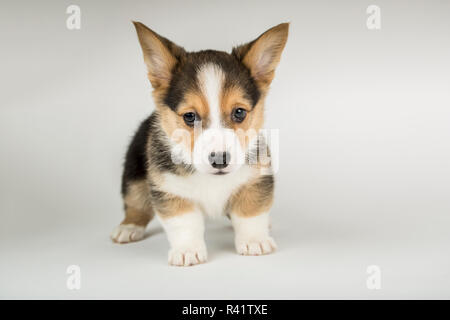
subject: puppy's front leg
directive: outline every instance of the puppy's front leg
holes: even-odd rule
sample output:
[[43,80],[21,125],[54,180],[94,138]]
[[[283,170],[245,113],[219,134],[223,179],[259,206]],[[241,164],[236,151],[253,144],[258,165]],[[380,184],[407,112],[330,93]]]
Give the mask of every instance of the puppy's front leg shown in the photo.
[[180,213],[174,216],[173,215],[167,216],[162,214],[158,214],[158,217],[162,224],[167,234],[171,249],[169,250],[168,257],[169,264],[179,266],[189,266],[205,262],[207,259],[207,252],[204,237],[204,220],[201,212],[196,210]]
[[230,201],[230,216],[235,232],[235,244],[237,252],[244,255],[258,255],[270,253],[276,249],[276,245],[274,240],[269,234],[269,229],[270,221],[268,212],[272,204],[273,196],[273,189],[274,185],[273,176],[269,175],[265,175],[260,177],[252,183],[241,188]]
[[249,217],[241,216],[232,212],[231,217],[232,222],[235,232],[235,245],[238,253],[244,255],[261,255],[270,253],[276,249],[276,245],[274,240],[269,234],[269,214],[265,212],[258,215]]

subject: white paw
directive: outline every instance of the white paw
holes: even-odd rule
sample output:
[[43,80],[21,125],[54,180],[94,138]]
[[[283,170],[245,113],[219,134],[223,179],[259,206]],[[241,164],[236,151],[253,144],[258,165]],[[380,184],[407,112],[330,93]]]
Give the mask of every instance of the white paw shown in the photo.
[[171,249],[168,254],[168,261],[170,265],[179,266],[190,266],[206,262],[207,258],[207,251],[205,245],[201,245],[183,249],[175,248]]
[[145,227],[139,226],[132,224],[126,224],[122,225],[122,224],[114,228],[114,229],[111,234],[111,238],[114,242],[121,243],[126,243],[143,239],[145,232]]
[[239,240],[237,239],[235,243],[237,252],[242,255],[259,255],[268,254],[276,250],[277,246],[273,238],[269,237],[264,238],[259,240]]

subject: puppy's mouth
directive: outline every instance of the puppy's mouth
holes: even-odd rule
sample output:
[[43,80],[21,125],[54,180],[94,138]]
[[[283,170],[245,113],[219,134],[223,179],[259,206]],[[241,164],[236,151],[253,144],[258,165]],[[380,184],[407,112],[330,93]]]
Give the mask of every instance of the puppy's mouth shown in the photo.
[[225,175],[229,173],[221,170],[220,170],[214,173],[212,174],[216,175]]

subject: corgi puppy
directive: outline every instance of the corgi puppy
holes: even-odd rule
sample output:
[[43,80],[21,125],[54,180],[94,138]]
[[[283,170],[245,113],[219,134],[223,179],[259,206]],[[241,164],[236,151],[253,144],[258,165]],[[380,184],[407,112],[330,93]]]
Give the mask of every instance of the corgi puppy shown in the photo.
[[269,232],[269,211],[273,202],[274,180],[269,153],[263,151],[268,148],[260,131],[263,125],[264,101],[287,40],[289,24],[285,23],[273,27],[249,43],[235,47],[231,53],[211,50],[189,52],[153,31],[140,22],[133,22],[137,32],[153,93],[156,110],[140,125],[133,138],[126,154],[122,182],[125,217],[121,224],[112,231],[111,238],[119,244],[143,239],[145,228],[156,214],[167,234],[170,245],[168,260],[170,265],[187,266],[203,263],[207,260],[207,250],[204,238],[204,217],[229,216],[235,233],[235,246],[238,253],[244,255],[259,255],[271,253],[277,247]]

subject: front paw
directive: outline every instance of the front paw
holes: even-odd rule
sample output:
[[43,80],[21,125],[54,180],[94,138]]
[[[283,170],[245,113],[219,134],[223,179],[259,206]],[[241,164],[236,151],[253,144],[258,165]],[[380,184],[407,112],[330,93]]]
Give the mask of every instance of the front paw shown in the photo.
[[276,250],[277,246],[273,238],[268,236],[260,239],[236,239],[235,244],[237,252],[242,255],[259,255],[268,254]]
[[207,258],[207,253],[206,246],[204,244],[185,248],[173,248],[169,251],[168,256],[168,261],[170,265],[179,266],[190,266],[206,262]]
[[122,224],[114,228],[114,229],[111,234],[111,238],[114,242],[119,243],[126,243],[136,241],[138,241],[144,238],[145,231],[145,227],[139,226],[132,224]]

